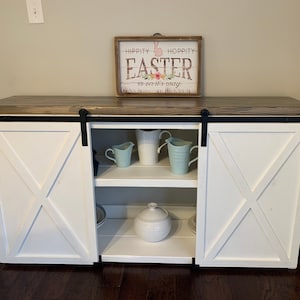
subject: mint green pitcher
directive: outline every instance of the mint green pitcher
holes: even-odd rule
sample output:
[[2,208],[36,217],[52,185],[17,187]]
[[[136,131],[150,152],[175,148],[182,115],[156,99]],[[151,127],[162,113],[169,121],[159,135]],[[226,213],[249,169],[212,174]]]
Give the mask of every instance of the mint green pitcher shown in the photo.
[[169,137],[171,138],[166,139],[164,144],[161,147],[160,145],[159,152],[163,146],[167,145],[168,147],[168,152],[171,170],[174,174],[179,174],[179,175],[187,173],[191,164],[198,160],[198,157],[194,158],[195,159],[190,160],[190,156],[193,150],[198,149],[197,145],[192,146],[192,142],[190,141],[186,141],[179,138],[173,137]]
[[[131,160],[132,150],[135,144],[133,142],[129,141],[118,145],[114,145],[110,148],[109,148],[105,151],[105,155],[108,159],[113,161],[119,167],[124,168],[130,166],[131,162]],[[114,157],[109,156],[110,151],[114,156]]]

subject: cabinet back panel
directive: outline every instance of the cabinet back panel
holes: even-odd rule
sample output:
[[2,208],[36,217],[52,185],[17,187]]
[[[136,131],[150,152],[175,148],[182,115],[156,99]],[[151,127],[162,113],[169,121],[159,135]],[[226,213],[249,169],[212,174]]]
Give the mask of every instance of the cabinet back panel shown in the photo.
[[140,188],[136,187],[102,187],[100,188],[96,188],[95,194],[97,203],[103,205],[145,205],[149,202],[156,202],[160,205],[189,206],[196,206],[196,189],[170,188],[160,188],[144,187]]

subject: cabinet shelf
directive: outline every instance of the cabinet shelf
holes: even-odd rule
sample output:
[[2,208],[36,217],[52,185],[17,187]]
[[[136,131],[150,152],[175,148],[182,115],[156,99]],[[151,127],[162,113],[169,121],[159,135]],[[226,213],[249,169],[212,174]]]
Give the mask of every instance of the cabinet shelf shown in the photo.
[[118,186],[137,187],[167,187],[190,188],[197,188],[197,169],[193,169],[186,174],[182,175],[177,175],[172,173],[167,158],[163,158],[156,166],[147,166],[141,165],[138,161],[134,161],[130,167],[126,168],[119,168],[114,165],[107,163],[104,164],[100,162],[98,169],[97,175],[95,178],[95,186],[100,187]]
[[98,250],[103,262],[125,262],[156,263],[166,263],[187,264],[191,264],[192,260],[195,256],[195,235],[191,230],[188,224],[188,220],[172,220],[172,230],[170,234],[165,240],[155,243],[146,242],[136,236],[133,229],[133,219],[107,219],[104,223],[98,230]]

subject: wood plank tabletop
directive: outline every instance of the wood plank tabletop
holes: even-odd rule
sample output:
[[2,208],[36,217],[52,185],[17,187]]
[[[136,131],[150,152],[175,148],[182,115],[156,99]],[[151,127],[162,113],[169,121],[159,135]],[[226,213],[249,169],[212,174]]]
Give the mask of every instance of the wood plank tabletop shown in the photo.
[[8,98],[0,99],[0,115],[28,115],[78,115],[79,110],[83,108],[87,110],[90,115],[199,115],[202,109],[207,109],[211,115],[269,115],[300,116],[300,101],[289,97],[188,97],[182,98],[150,97],[146,98],[136,97],[129,98],[125,97],[101,96],[102,97],[70,96],[14,96]]

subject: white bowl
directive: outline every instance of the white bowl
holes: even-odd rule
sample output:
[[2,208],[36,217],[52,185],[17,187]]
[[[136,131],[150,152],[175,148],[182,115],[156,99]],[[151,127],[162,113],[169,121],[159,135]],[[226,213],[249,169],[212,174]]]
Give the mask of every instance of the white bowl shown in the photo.
[[171,220],[169,216],[168,211],[158,206],[156,202],[152,202],[148,204],[147,208],[143,209],[136,217],[134,221],[134,229],[138,237],[146,241],[151,242],[157,242],[162,240],[167,237],[170,232],[171,228]]

